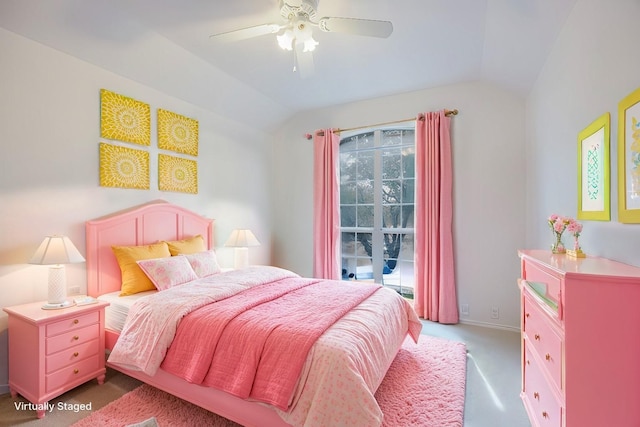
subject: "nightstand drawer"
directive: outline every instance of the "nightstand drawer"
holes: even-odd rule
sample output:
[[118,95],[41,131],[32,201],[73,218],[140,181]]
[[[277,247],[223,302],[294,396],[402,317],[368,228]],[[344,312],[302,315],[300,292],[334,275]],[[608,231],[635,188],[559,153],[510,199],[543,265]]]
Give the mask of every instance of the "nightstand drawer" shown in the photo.
[[85,343],[98,337],[100,332],[99,327],[99,323],[82,328],[73,330],[69,332],[50,338],[46,338],[46,354],[49,355],[80,344]]
[[524,304],[524,331],[526,335],[525,339],[527,347],[530,347],[531,351],[535,351],[541,361],[543,367],[550,375],[559,390],[562,389],[561,377],[562,373],[562,338],[552,327],[550,318],[539,308],[536,302],[532,300],[530,296],[525,293]]
[[561,279],[557,276],[535,264],[529,262],[525,262],[525,277],[522,277],[529,282],[538,282],[544,284],[546,289],[546,293],[545,297],[555,302],[556,306],[561,304],[560,296],[561,292]]
[[75,346],[65,349],[58,353],[46,357],[46,373],[49,374],[73,363],[75,363],[86,358],[97,354],[99,349],[99,343],[97,339]]
[[89,375],[95,375],[100,366],[99,361],[99,356],[97,355],[73,364],[52,374],[46,375],[46,392],[49,393],[54,391],[60,388],[65,387],[84,377],[85,379]]
[[99,322],[99,313],[96,311],[93,312],[69,318],[46,325],[46,336],[49,337],[75,329]]

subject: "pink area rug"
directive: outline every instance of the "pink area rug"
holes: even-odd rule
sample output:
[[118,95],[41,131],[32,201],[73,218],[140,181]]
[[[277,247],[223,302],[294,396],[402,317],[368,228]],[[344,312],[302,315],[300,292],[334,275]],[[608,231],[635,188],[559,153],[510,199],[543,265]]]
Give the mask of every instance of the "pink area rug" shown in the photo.
[[[463,425],[466,373],[466,346],[462,343],[422,335],[417,345],[410,340],[406,341],[393,362],[386,376],[375,395],[385,415],[383,427],[459,427]],[[154,416],[159,426],[190,426],[235,427],[237,424],[147,385],[142,385],[76,423],[72,427],[118,426],[139,423]]]

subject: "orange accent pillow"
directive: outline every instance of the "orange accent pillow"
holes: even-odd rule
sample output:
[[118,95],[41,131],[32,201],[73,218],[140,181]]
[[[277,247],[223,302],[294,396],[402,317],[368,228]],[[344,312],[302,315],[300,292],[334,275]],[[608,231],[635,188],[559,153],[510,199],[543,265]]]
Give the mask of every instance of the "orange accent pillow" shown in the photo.
[[131,295],[140,292],[157,289],[151,281],[138,265],[136,261],[145,259],[162,258],[171,256],[168,246],[166,242],[162,242],[155,244],[136,246],[111,246],[121,270],[122,282],[120,296]]
[[169,241],[165,242],[168,246],[170,252],[172,256],[187,254],[192,254],[200,252],[206,251],[207,249],[204,239],[202,235],[197,235],[190,238],[174,241]]

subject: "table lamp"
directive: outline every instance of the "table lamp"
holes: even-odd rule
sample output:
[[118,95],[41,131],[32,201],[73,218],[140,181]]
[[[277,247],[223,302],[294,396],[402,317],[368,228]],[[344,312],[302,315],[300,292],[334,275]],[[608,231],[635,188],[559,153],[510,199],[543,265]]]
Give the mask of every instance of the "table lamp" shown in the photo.
[[58,309],[67,307],[72,305],[71,301],[67,300],[67,293],[65,267],[64,264],[85,262],[85,260],[67,236],[52,235],[46,237],[30,260],[28,264],[50,265],[48,279],[48,300],[46,304],[41,307],[44,309]]
[[234,229],[224,246],[229,247],[234,247],[234,269],[240,269],[248,266],[248,247],[253,246],[259,246],[260,243],[251,231],[247,229]]

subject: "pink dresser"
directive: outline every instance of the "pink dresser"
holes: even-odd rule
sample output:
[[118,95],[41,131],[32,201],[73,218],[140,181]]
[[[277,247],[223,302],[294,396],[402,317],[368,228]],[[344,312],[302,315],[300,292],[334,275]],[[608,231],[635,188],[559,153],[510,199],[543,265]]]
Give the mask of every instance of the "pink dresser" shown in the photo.
[[13,397],[19,394],[34,404],[38,405],[37,416],[41,419],[46,413],[42,408],[44,403],[93,378],[97,378],[100,385],[105,379],[105,354],[104,307],[110,304],[102,302],[56,310],[42,310],[42,302],[3,308],[8,313],[9,351],[9,388]]
[[636,427],[640,426],[640,268],[602,258],[591,257],[574,259],[564,255],[555,255],[547,250],[520,250],[521,276],[519,282],[521,293],[522,369],[522,399],[533,427]]

